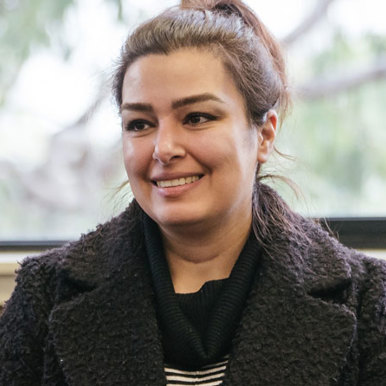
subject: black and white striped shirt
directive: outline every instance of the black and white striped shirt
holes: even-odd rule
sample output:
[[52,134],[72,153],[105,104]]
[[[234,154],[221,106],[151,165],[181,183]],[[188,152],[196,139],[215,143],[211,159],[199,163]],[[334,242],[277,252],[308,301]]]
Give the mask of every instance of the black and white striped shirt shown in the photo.
[[169,365],[165,365],[165,373],[167,382],[167,386],[183,386],[192,385],[209,386],[213,386],[222,385],[226,369],[228,362],[227,358],[222,361],[214,364],[205,366],[198,370],[187,370],[179,369]]

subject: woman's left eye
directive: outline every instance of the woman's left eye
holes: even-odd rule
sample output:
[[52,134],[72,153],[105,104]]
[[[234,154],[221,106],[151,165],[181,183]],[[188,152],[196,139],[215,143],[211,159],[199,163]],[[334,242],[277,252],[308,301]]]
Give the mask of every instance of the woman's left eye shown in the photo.
[[216,117],[210,114],[204,113],[191,113],[186,116],[183,123],[185,124],[196,125],[202,124],[208,122],[208,121],[212,121],[216,119]]

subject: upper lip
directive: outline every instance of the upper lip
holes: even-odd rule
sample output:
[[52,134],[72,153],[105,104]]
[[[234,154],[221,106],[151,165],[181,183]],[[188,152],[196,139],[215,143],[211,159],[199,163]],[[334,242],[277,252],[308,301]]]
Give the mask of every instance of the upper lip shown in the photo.
[[171,173],[166,173],[158,174],[154,176],[150,177],[153,182],[162,181],[167,181],[182,178],[184,178],[196,176],[202,177],[204,173],[190,172],[185,172],[177,173],[179,172],[175,172]]

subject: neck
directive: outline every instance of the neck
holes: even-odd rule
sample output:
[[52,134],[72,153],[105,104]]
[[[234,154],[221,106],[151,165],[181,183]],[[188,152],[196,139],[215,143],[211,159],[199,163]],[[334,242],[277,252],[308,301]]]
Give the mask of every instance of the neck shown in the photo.
[[186,293],[195,292],[199,290],[205,282],[212,280],[217,280],[229,277],[233,267],[239,256],[250,232],[252,219],[252,215],[249,211],[249,215],[242,217],[238,216],[238,221],[233,221],[223,222],[221,226],[217,225],[208,228],[198,227],[201,229],[194,231],[191,229],[187,230],[180,226],[176,229],[161,229],[164,245],[166,258],[168,263],[175,291],[178,293]]

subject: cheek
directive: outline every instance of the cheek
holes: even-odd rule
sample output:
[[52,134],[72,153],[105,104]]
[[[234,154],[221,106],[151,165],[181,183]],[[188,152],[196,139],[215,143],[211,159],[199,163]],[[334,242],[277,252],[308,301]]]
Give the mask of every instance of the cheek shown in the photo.
[[243,152],[240,151],[241,144],[238,139],[236,139],[228,133],[214,133],[208,132],[208,135],[203,135],[190,142],[191,143],[190,147],[191,153],[198,161],[208,167],[209,170],[214,171],[223,171],[224,168],[229,172],[240,167],[240,157],[243,157]]
[[130,139],[124,138],[122,140],[122,145],[124,165],[128,176],[130,179],[136,175],[146,173],[147,166],[151,161],[152,157],[152,153],[146,150],[146,146],[140,141],[134,141]]
[[190,142],[190,153],[198,162],[202,164],[210,170],[216,170],[228,164],[228,160],[232,154],[232,150],[229,143],[223,138],[218,137],[214,136],[203,136],[200,138],[196,138]]
[[133,164],[132,160],[136,157],[134,157],[134,150],[135,150],[132,144],[127,139],[123,138],[122,139],[122,148],[124,165],[128,175],[129,173],[130,175],[130,168]]

